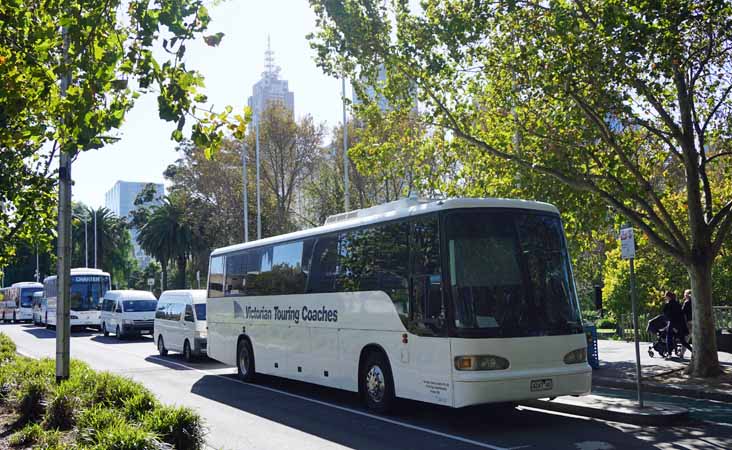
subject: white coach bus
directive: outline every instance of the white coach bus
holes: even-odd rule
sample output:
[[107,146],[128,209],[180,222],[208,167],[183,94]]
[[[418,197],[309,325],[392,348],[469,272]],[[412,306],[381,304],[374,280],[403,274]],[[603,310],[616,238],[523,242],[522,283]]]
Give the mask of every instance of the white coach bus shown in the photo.
[[470,199],[420,200],[412,198],[329,217],[324,226],[215,250],[211,255],[208,285],[208,355],[214,359],[237,367],[241,379],[250,380],[259,372],[359,392],[371,410],[386,412],[397,397],[457,407],[478,404],[589,393],[591,385],[591,370],[587,362],[587,350],[563,228],[557,208],[549,204],[505,199]]
[[[70,274],[70,323],[72,327],[100,327],[101,302],[106,291],[110,289],[110,274],[99,269],[87,268],[72,268]],[[47,327],[56,327],[56,310],[58,291],[57,275],[53,275],[44,279],[44,295],[47,301],[47,306],[43,312],[42,321]]]
[[35,282],[17,282],[4,289],[4,297],[0,304],[0,316],[3,323],[12,319],[12,322],[30,320],[32,319],[32,305],[34,292],[43,291],[43,284]]

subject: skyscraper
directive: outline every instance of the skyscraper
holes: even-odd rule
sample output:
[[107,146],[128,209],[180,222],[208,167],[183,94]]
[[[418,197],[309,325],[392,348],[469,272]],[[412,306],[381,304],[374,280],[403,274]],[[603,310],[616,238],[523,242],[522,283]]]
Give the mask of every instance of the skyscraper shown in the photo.
[[265,69],[260,80],[254,84],[252,96],[248,98],[248,105],[251,109],[255,117],[260,117],[263,112],[269,105],[276,104],[280,104],[294,114],[294,96],[293,92],[289,91],[288,81],[279,79],[280,68],[274,64],[274,53],[271,49],[271,44],[269,36],[267,42],[267,49],[265,53]]
[[[156,193],[152,202],[146,203],[144,205],[160,204],[161,200],[164,195],[164,185],[157,183],[135,182],[117,181],[113,187],[105,193],[105,207],[121,218],[130,220],[130,212],[136,208],[134,202],[138,194],[149,184],[154,185]],[[138,232],[134,228],[130,230],[134,254],[141,268],[147,267],[151,259],[140,247],[136,239]]]

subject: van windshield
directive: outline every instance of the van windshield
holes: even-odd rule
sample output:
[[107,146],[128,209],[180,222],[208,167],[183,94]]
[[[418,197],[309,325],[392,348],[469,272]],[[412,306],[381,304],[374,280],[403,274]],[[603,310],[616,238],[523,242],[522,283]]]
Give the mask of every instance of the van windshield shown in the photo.
[[205,302],[200,304],[196,304],[194,305],[195,309],[196,318],[198,321],[202,321],[206,320],[206,306]]
[[123,307],[125,312],[151,312],[156,310],[157,302],[156,300],[124,300],[123,303]]

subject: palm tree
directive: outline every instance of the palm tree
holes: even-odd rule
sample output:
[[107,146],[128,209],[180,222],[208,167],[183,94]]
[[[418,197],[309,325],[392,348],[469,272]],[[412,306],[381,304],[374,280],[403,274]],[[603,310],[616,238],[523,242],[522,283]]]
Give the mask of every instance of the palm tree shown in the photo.
[[72,264],[76,267],[86,266],[95,267],[95,228],[96,230],[96,267],[107,271],[116,275],[116,280],[127,279],[131,271],[132,253],[132,244],[126,220],[118,217],[107,208],[94,209],[78,203],[73,205],[72,238]]
[[145,223],[140,227],[137,239],[142,249],[152,256],[160,263],[163,276],[163,290],[167,289],[168,263],[173,260],[177,267],[176,287],[185,289],[185,279],[187,262],[190,255],[193,241],[193,234],[191,229],[184,219],[184,209],[173,199],[166,197],[161,205],[152,207]]

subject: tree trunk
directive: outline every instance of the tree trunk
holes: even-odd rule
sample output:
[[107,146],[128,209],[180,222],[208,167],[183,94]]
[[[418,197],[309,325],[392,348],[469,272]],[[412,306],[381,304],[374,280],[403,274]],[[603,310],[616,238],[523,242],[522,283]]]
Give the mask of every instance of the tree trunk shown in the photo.
[[692,359],[687,371],[690,375],[700,377],[711,377],[719,375],[722,371],[718,359],[716,339],[716,332],[714,324],[712,293],[712,261],[703,261],[687,267],[691,282],[692,296],[692,342],[693,352]]
[[160,261],[161,265],[162,278],[161,289],[161,293],[167,290],[167,261]]
[[176,284],[178,289],[185,289],[186,270],[187,262],[187,256],[176,256],[177,273],[177,277]]

